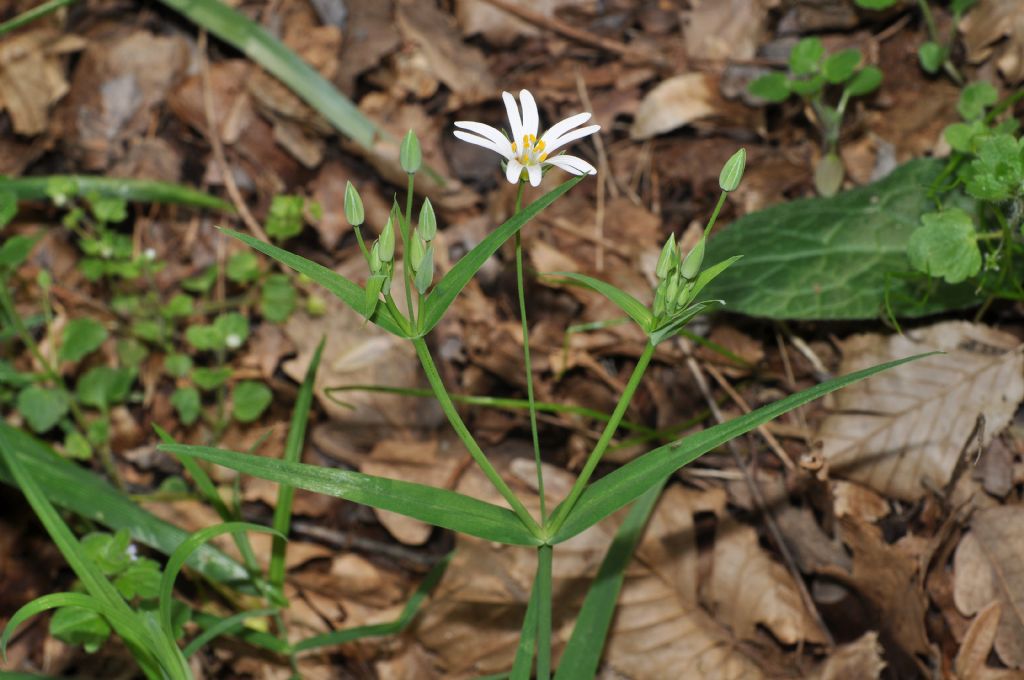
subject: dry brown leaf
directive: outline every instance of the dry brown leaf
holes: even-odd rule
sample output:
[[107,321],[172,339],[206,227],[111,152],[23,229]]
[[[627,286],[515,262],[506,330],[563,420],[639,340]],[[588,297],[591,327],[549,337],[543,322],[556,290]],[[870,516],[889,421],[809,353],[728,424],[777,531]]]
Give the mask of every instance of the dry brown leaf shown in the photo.
[[1024,509],[1020,506],[997,506],[976,512],[971,519],[971,530],[961,540],[954,555],[954,602],[963,615],[972,616],[994,601],[999,601],[1002,610],[995,636],[995,649],[1000,659],[1011,668],[1024,669]]
[[883,648],[879,642],[877,632],[869,631],[853,642],[838,646],[808,680],[866,680],[870,678],[879,678],[886,665],[882,657]]
[[641,102],[630,130],[631,137],[635,140],[643,140],[673,130],[696,120],[713,115],[718,111],[718,97],[708,75],[697,72],[675,76],[661,82],[648,93]]
[[85,41],[74,35],[59,36],[55,30],[48,28],[40,28],[6,37],[0,45],[0,111],[6,109],[10,117],[13,130],[20,135],[31,136],[45,132],[49,120],[49,107],[62,98],[69,90],[61,54],[85,48]]
[[910,659],[918,655],[928,656],[931,651],[924,625],[928,604],[921,584],[918,556],[901,544],[889,545],[884,541],[878,528],[854,517],[849,516],[839,519],[843,540],[852,552],[852,568],[850,574],[838,567],[822,567],[819,572],[835,577],[838,581],[858,590],[870,605],[878,625]]
[[[465,36],[481,34],[492,44],[507,47],[522,36],[531,36],[539,34],[543,29],[535,26],[495,7],[482,0],[455,0],[455,15]],[[529,7],[532,11],[548,16],[553,16],[558,8],[574,6],[586,6],[592,4],[593,0],[531,0]]]
[[842,480],[834,480],[832,484],[833,506],[835,514],[839,517],[851,515],[873,524],[890,513],[889,503],[882,497],[864,486]]
[[839,373],[848,373],[887,361],[933,350],[947,352],[915,361],[853,385],[837,393],[835,413],[822,422],[819,435],[823,442],[823,453],[833,473],[861,482],[885,495],[907,500],[917,500],[930,489],[942,489],[948,482],[979,415],[985,416],[984,445],[1007,425],[1024,395],[1024,357],[1014,336],[985,326],[952,320],[894,336],[867,334],[850,337],[843,345],[844,357]]
[[986,662],[992,650],[1002,610],[1001,604],[997,600],[991,602],[979,612],[967,631],[954,662],[954,670],[960,680],[995,680],[1003,678],[1020,677],[1019,673],[1005,669],[997,669],[987,666]]
[[763,31],[769,5],[763,0],[702,0],[690,3],[693,8],[688,14],[684,34],[687,55],[692,58],[714,60],[731,60],[742,61],[754,58]]
[[[980,0],[977,6],[967,13],[961,22],[959,28],[963,35],[963,43],[967,53],[968,62],[979,63],[988,59],[996,48],[1000,51],[996,63],[999,69],[1009,82],[1016,83],[1024,78],[1024,5],[1018,0]],[[1005,38],[1007,42],[998,49],[993,46]]]

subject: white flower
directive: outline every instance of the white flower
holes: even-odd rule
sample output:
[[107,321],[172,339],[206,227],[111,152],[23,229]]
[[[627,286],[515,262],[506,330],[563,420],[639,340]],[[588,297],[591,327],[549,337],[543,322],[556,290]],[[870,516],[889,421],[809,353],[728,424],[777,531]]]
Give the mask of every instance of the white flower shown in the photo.
[[232,349],[236,349],[241,346],[242,340],[239,334],[231,333],[226,336],[225,340],[225,344],[228,348]]
[[532,185],[537,187],[541,183],[543,165],[556,166],[574,175],[595,174],[596,170],[590,163],[578,157],[564,154],[550,156],[553,152],[571,142],[595,133],[601,128],[598,124],[581,128],[577,127],[590,120],[591,114],[586,112],[574,115],[555,124],[538,138],[539,115],[535,100],[529,91],[523,89],[519,94],[522,107],[522,118],[514,97],[506,91],[502,95],[507,111],[512,139],[510,140],[498,129],[482,123],[470,121],[456,121],[455,126],[463,129],[453,132],[461,140],[495,151],[507,160],[506,179],[513,184],[519,183],[524,168]]
[[152,261],[156,259],[156,252],[154,248],[146,248],[143,252],[144,258],[149,261]]

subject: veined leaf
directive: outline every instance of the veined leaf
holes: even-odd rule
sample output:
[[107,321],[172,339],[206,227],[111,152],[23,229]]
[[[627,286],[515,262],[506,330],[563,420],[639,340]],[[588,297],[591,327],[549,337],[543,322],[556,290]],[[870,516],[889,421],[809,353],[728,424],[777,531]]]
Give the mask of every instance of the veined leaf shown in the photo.
[[556,272],[545,276],[561,277],[601,294],[616,305],[634,321],[646,332],[649,332],[652,321],[652,314],[645,305],[628,293],[608,283],[592,277],[572,272]]
[[260,478],[394,512],[445,528],[505,544],[535,546],[540,544],[512,511],[455,492],[423,485],[348,471],[279,460],[208,447],[163,444],[158,448],[171,453],[192,456]]
[[456,297],[488,259],[492,255],[530,220],[586,177],[582,175],[565,182],[532,203],[500,226],[457,262],[437,284],[425,302],[423,311],[421,332],[424,336],[440,321],[444,313]]
[[[221,227],[223,232],[243,242],[258,251],[305,275],[332,293],[363,317],[367,317],[367,301],[364,289],[340,274],[328,268],[291,252],[262,241],[252,236]],[[383,306],[379,306],[369,319],[385,330],[401,337],[406,337],[406,333]]]
[[676,442],[657,448],[621,467],[586,488],[552,542],[559,543],[576,535],[637,498],[674,472],[711,450],[791,410],[838,389],[888,369],[933,354],[928,353],[882,364],[828,381]]

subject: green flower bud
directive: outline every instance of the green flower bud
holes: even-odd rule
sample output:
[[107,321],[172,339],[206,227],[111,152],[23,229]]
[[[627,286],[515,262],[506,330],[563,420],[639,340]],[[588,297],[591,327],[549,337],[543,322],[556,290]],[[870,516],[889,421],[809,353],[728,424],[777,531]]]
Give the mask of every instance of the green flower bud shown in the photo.
[[363,204],[358,192],[351,182],[347,182],[345,193],[344,206],[344,210],[346,218],[352,226],[357,227],[361,225],[365,219],[364,209]]
[[691,302],[692,292],[694,285],[694,281],[690,281],[683,285],[676,299],[676,304],[680,307],[685,307]]
[[404,171],[409,174],[414,174],[419,170],[422,160],[422,154],[420,144],[418,139],[414,132],[410,129],[405,136],[402,141],[400,149],[400,164]]
[[655,318],[662,316],[665,311],[665,289],[667,285],[667,281],[662,281],[656,288],[654,300],[652,307],[653,314]]
[[392,220],[389,218],[379,237],[378,242],[380,247],[379,255],[381,262],[390,262],[393,260],[395,247],[395,232]]
[[378,240],[373,245],[370,251],[370,257],[369,266],[372,274],[380,273],[383,268],[383,263],[380,256],[380,244]]
[[420,263],[424,257],[425,251],[423,241],[418,232],[418,230],[414,229],[409,248],[409,262],[411,267],[414,272],[418,271]]
[[688,254],[681,265],[680,272],[683,278],[689,281],[695,279],[701,268],[705,251],[706,237],[702,237],[698,243]]
[[421,295],[426,293],[432,282],[434,270],[433,255],[433,245],[427,247],[419,263],[417,268],[414,282],[417,289]]
[[667,311],[670,313],[674,312],[676,299],[680,285],[680,276],[677,274],[669,278],[665,290],[665,300]]
[[437,229],[435,213],[429,198],[425,198],[420,210],[419,219],[419,231],[425,241],[429,243],[435,238]]
[[326,302],[324,298],[317,294],[311,294],[307,300],[307,311],[310,316],[318,317],[323,316],[326,312]]
[[670,234],[663,247],[656,268],[656,275],[659,279],[664,280],[676,265],[677,255],[675,239],[674,234]]
[[726,192],[731,192],[736,190],[740,182],[744,172],[746,159],[746,152],[744,148],[741,148],[726,162],[721,171],[719,180],[721,189]]

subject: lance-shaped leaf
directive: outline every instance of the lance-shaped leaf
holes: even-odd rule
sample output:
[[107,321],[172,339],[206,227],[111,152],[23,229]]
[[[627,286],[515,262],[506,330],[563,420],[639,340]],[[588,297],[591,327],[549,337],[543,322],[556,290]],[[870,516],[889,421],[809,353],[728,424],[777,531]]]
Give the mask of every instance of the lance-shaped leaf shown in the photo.
[[54,180],[71,189],[78,195],[96,194],[106,197],[116,197],[132,202],[181,204],[233,213],[234,209],[230,204],[212,195],[183,185],[149,180],[110,178],[100,176],[78,175],[62,175],[12,178],[0,177],[0,191],[12,192],[19,201],[44,200],[49,198],[48,190]]
[[602,295],[616,305],[634,321],[646,332],[650,331],[652,320],[652,315],[645,305],[628,293],[611,284],[589,276],[570,272],[556,272],[550,275],[564,278],[583,287],[588,288]]
[[332,293],[363,317],[368,317],[370,321],[391,333],[403,337],[407,335],[384,307],[377,307],[371,316],[367,314],[368,308],[367,295],[363,288],[340,274],[313,261],[267,243],[246,234],[222,228],[225,233],[244,242],[251,247],[308,277]]
[[441,319],[444,313],[456,297],[488,259],[493,254],[531,219],[587,176],[581,175],[565,182],[535,201],[501,225],[456,263],[446,275],[437,284],[425,302],[422,320],[422,335],[428,333]]
[[354,472],[273,459],[210,447],[163,444],[158,448],[171,453],[192,456],[260,478],[394,512],[438,526],[504,544],[535,546],[540,544],[511,510],[444,489]]
[[666,477],[711,450],[783,414],[831,392],[880,372],[934,353],[928,353],[882,364],[828,381],[676,442],[657,448],[621,467],[586,488],[552,542],[558,543],[573,537],[634,500],[651,488],[662,483]]

